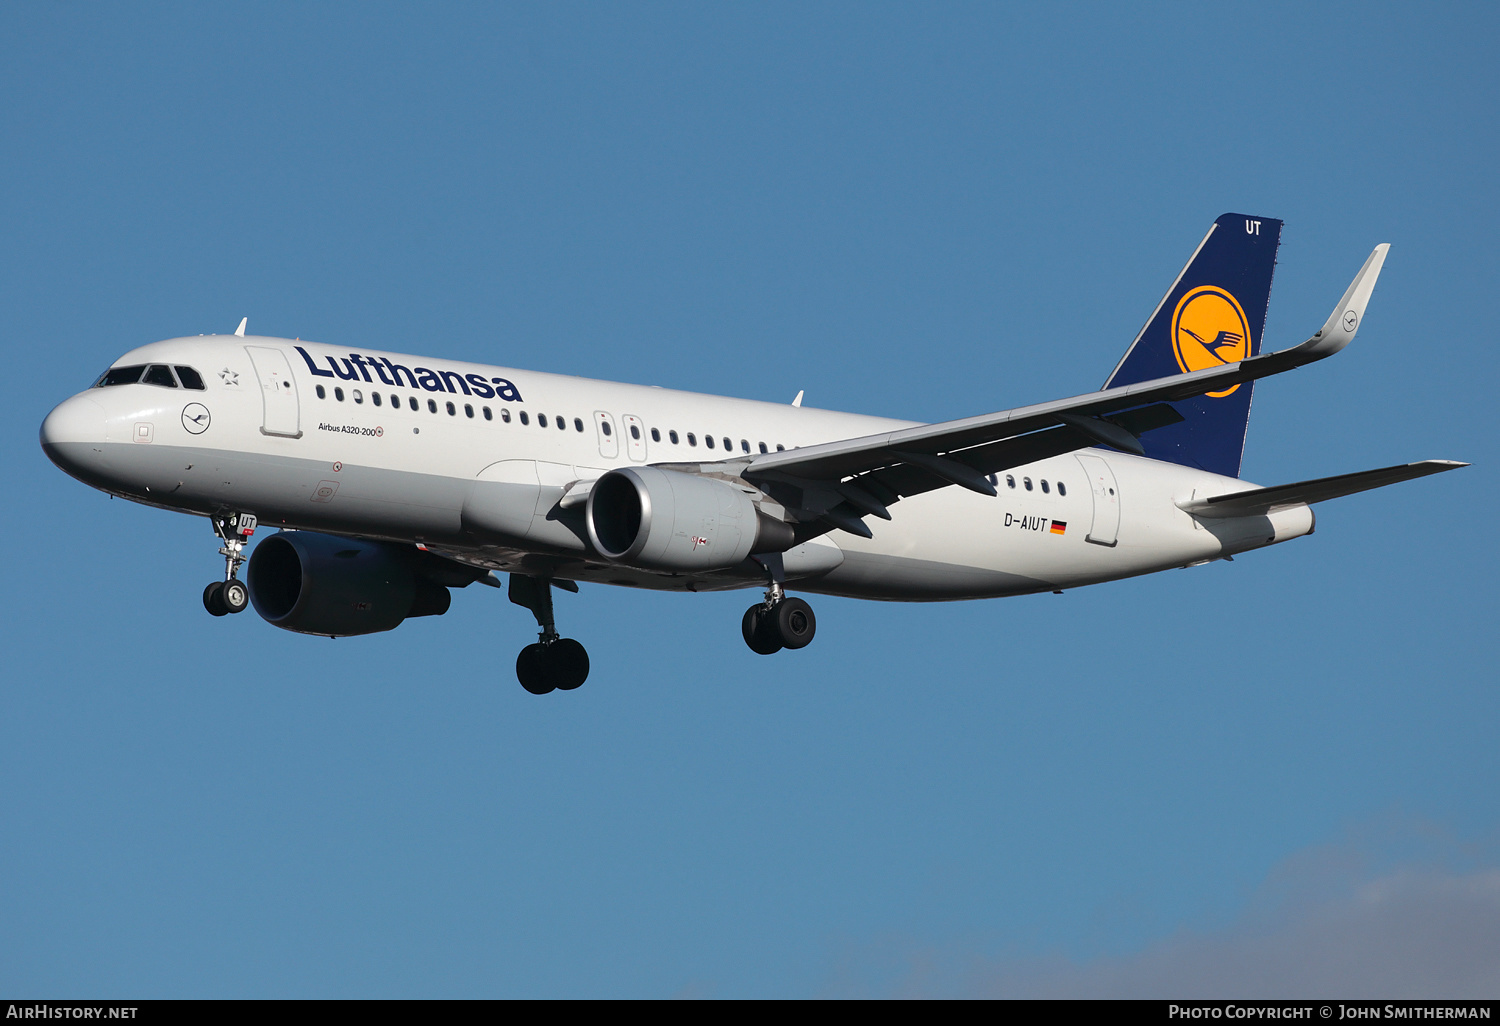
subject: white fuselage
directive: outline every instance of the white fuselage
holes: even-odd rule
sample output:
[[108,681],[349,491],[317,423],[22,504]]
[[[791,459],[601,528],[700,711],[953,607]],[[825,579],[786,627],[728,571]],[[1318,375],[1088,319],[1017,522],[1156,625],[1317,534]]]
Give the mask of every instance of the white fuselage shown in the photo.
[[[41,429],[50,456],[73,475],[112,494],[189,513],[254,512],[265,527],[297,528],[416,544],[475,566],[523,572],[543,564],[551,576],[651,588],[698,590],[757,586],[765,582],[751,567],[696,574],[657,573],[610,564],[556,518],[558,504],[571,487],[616,468],[644,464],[706,464],[781,447],[790,449],[910,426],[910,422],[458,362],[261,337],[205,336],[158,342],[126,353],[114,364],[191,366],[203,377],[203,391],[140,383],[90,389],[60,404]],[[869,519],[873,539],[835,531],[786,553],[789,588],[888,600],[945,600],[1060,590],[1209,560],[1309,533],[1314,521],[1307,505],[1254,517],[1203,520],[1180,510],[1177,503],[1247,489],[1244,481],[1107,450],[1088,449],[996,474],[996,498],[951,486],[906,498],[891,508],[892,521]],[[499,518],[470,515],[477,485],[502,483],[510,505]]]

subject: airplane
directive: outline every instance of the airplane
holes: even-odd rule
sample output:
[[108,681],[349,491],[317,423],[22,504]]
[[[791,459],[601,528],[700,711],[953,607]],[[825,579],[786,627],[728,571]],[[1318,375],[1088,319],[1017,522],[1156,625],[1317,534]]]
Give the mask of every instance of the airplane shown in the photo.
[[[1100,390],[1073,397],[930,425],[819,409],[762,402],[248,334],[245,319],[233,334],[168,339],[125,352],[90,387],[53,408],[39,429],[43,451],[65,473],[116,497],[209,519],[221,545],[225,576],[204,588],[204,608],[216,617],[253,607],[274,627],[333,638],[392,630],[408,618],[446,613],[453,588],[508,583],[508,599],[534,614],[539,638],[517,655],[517,680],[534,695],[578,688],[590,674],[586,648],[556,630],[553,589],[576,592],[580,582],[674,591],[765,590],[740,623],[746,645],[762,656],[806,647],[817,630],[812,606],[788,591],[899,601],[961,600],[1051,592],[1223,559],[1313,533],[1313,503],[1468,465],[1436,459],[1266,488],[1238,479],[1254,382],[1334,355],[1356,336],[1389,246],[1376,246],[1323,326],[1304,342],[1276,352],[1259,351],[1283,222],[1228,213],[1217,219]],[[262,526],[278,528],[245,555],[250,537]]]

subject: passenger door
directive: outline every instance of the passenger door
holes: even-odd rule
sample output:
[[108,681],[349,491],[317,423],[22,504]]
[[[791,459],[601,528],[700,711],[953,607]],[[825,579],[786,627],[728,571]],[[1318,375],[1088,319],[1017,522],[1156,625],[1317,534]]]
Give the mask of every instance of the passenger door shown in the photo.
[[1116,479],[1107,461],[1098,456],[1077,454],[1077,458],[1090,484],[1093,498],[1093,521],[1085,541],[1108,546],[1117,545],[1120,516],[1120,502]]
[[300,404],[290,365],[284,352],[275,348],[247,346],[246,349],[256,373],[263,401],[263,417],[262,434],[296,438],[301,436],[300,425]]

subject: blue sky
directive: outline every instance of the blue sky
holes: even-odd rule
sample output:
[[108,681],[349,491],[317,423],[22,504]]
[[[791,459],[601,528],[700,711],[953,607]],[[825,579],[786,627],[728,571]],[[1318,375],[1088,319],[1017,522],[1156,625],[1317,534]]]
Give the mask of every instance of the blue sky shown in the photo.
[[[0,10],[0,298],[8,379],[0,604],[0,993],[128,996],[708,996],[1279,993],[1494,994],[1500,981],[1500,887],[1493,511],[1497,501],[1488,298],[1497,276],[1497,12],[1489,5],[1006,7],[995,5],[29,5]],[[1279,349],[1315,331],[1375,242],[1394,246],[1358,341],[1338,358],[1258,386],[1243,474],[1266,485],[1423,458],[1466,459],[1473,468],[1321,506],[1316,536],[1228,562],[1048,597],[919,606],[816,599],[820,635],[807,651],[761,659],[739,640],[744,595],[662,596],[591,587],[557,602],[564,632],[588,644],[595,668],[585,689],[538,700],[516,686],[512,660],[535,628],[495,590],[457,592],[450,614],[335,643],[274,630],[253,615],[211,620],[198,597],[221,564],[205,524],[95,494],[50,466],[34,440],[44,414],[135,344],[251,323],[251,331],[760,398],[936,421],[1097,388],[1213,219],[1228,210],[1286,220],[1265,340]]]

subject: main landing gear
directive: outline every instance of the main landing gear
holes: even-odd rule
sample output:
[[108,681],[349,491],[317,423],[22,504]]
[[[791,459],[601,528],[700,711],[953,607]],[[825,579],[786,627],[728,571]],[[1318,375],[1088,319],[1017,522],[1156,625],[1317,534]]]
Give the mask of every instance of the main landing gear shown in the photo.
[[243,553],[245,543],[257,528],[257,519],[253,514],[237,513],[226,517],[214,516],[212,521],[215,532],[225,544],[219,551],[225,558],[225,580],[210,583],[203,591],[203,603],[210,615],[219,616],[242,612],[249,604],[248,588],[237,578],[238,570],[247,557]]
[[575,640],[560,637],[555,629],[551,588],[555,586],[573,592],[578,590],[577,583],[511,573],[508,594],[510,601],[532,610],[539,627],[539,641],[522,649],[516,663],[517,677],[523,688],[533,694],[541,695],[556,690],[574,690],[587,680],[590,667],[588,655],[583,645]]
[[812,642],[816,628],[816,620],[812,609],[807,602],[799,598],[786,596],[781,582],[773,577],[767,588],[765,601],[747,609],[742,619],[742,632],[747,645],[757,654],[770,655],[782,649],[800,649]]

